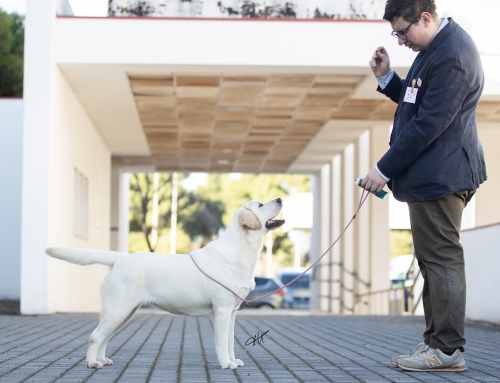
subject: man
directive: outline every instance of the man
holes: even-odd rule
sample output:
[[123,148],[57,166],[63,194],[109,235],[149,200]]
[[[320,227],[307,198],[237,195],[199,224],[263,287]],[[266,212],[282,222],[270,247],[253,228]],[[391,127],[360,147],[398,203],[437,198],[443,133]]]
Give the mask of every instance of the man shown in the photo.
[[478,50],[469,35],[452,19],[438,19],[434,0],[387,0],[384,19],[389,21],[399,45],[403,45],[419,53],[404,81],[390,67],[389,55],[383,46],[376,49],[369,64],[380,85],[377,90],[398,104],[395,114],[389,149],[376,165],[363,179],[361,186],[367,190],[379,192],[387,182],[396,199],[408,203],[415,252],[424,281],[423,300],[426,326],[423,342],[407,354],[392,359],[392,363],[406,370],[421,371],[462,371],[467,369],[463,355],[465,341],[464,334],[466,286],[463,249],[459,242],[459,233],[463,209],[481,183],[487,179],[482,147],[477,137],[476,108],[483,89],[484,78]]

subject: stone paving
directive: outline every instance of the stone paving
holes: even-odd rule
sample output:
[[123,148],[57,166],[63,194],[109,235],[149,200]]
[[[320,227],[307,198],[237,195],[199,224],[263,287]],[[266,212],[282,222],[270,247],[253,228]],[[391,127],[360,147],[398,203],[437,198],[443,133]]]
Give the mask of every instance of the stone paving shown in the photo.
[[[421,341],[420,335],[424,328],[423,317],[381,316],[342,316],[289,310],[265,312],[247,309],[237,315],[235,333],[235,355],[244,361],[246,365],[235,370],[221,370],[215,355],[214,338],[211,318],[197,318],[179,317],[147,310],[140,312],[108,345],[108,355],[114,362],[114,366],[106,366],[101,370],[86,369],[85,360],[86,345],[89,335],[98,322],[98,314],[62,314],[43,316],[0,316],[0,382],[140,382],[181,382],[246,383],[273,382],[277,383],[300,382],[464,382],[500,382],[500,326],[477,322],[467,323],[466,359],[468,370],[460,373],[450,372],[407,372],[391,365],[390,358],[408,351]],[[252,340],[265,332],[260,343]]]

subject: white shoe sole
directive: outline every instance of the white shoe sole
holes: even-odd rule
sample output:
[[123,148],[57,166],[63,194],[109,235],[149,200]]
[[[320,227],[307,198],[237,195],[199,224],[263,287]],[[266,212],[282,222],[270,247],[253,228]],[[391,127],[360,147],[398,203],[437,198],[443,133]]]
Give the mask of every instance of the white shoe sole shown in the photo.
[[439,372],[443,371],[450,372],[459,372],[467,370],[467,367],[464,363],[462,366],[458,366],[443,368],[434,368],[422,369],[414,368],[403,366],[397,365],[401,368],[405,370],[411,371],[430,372]]

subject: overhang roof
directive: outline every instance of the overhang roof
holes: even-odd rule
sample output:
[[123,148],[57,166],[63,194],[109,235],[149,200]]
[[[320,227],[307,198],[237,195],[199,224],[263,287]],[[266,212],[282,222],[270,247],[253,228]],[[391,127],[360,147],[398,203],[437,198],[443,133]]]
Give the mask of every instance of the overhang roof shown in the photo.
[[[385,25],[378,23],[296,23],[258,22],[259,29],[250,21],[113,20],[75,19],[62,18],[58,24],[57,65],[96,128],[108,146],[116,163],[127,165],[146,165],[166,171],[251,172],[315,172],[332,156],[373,125],[391,124],[396,105],[375,91],[376,82],[366,63],[366,54],[375,43],[368,38],[371,30],[378,36],[385,36]],[[495,89],[481,101],[478,110],[478,122],[500,122],[500,93]],[[313,38],[319,34],[337,35],[359,33],[364,36],[358,47],[351,47],[348,40],[338,39],[335,46],[341,55],[322,49],[322,44]],[[395,70],[403,77],[409,69],[401,63],[412,63],[407,51],[394,49],[391,58]],[[259,40],[258,54],[235,43],[241,41]],[[288,36],[296,43],[293,51],[276,43],[281,35]],[[326,139],[330,143],[327,157],[317,149]],[[223,32],[228,46],[223,48],[217,42]],[[203,36],[193,32],[205,27]],[[167,39],[175,33],[183,37]],[[384,44],[395,44],[392,38]],[[146,35],[156,39],[145,40]]]

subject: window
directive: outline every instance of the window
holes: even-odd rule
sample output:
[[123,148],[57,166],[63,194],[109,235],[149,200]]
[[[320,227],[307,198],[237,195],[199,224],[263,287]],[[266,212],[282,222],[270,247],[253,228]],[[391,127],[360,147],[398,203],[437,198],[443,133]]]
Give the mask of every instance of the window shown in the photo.
[[74,187],[74,234],[79,237],[86,239],[88,238],[88,181],[86,177],[80,172],[75,168]]

